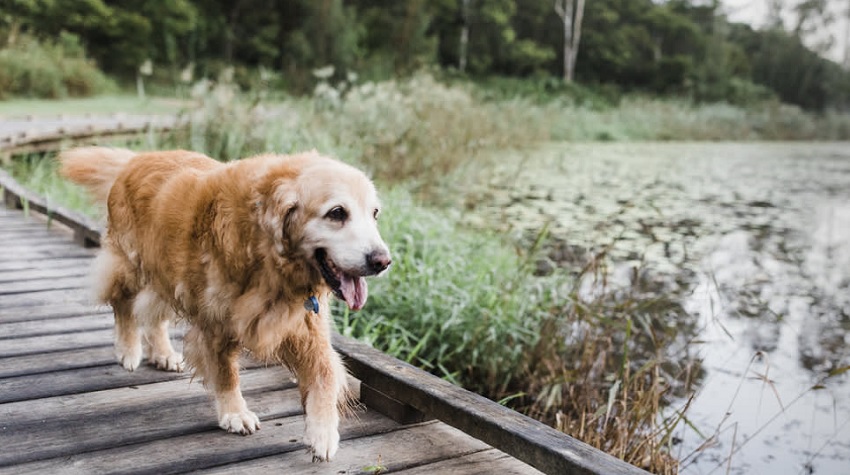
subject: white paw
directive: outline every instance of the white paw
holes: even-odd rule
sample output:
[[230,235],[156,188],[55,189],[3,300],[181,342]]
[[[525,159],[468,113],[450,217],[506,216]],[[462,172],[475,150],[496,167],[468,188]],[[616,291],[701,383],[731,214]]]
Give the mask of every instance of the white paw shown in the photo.
[[331,423],[326,424],[312,423],[308,420],[304,439],[304,443],[311,448],[313,457],[312,462],[330,461],[338,450],[340,437],[337,428],[337,424]]
[[123,348],[116,346],[115,351],[115,355],[118,362],[122,367],[128,371],[132,372],[140,366],[142,359],[142,350],[141,345],[135,346],[137,347]]
[[173,352],[166,355],[151,355],[149,358],[149,362],[158,369],[173,372],[182,372],[184,369],[183,356],[181,353]]
[[220,427],[230,433],[236,433],[244,435],[249,435],[260,429],[260,422],[256,414],[246,409],[240,412],[230,412],[222,414],[219,420]]

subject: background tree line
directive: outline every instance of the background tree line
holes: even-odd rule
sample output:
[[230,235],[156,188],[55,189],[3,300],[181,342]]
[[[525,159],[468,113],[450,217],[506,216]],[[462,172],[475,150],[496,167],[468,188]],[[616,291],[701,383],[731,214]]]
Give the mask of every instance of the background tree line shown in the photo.
[[[726,100],[740,105],[773,96],[811,110],[846,109],[850,103],[850,74],[803,45],[803,37],[829,19],[822,0],[799,1],[793,5],[798,21],[787,30],[780,21],[761,31],[725,19],[718,1],[582,0],[269,0],[5,0],[0,6],[0,39],[8,48],[24,34],[54,42],[61,32],[77,37],[102,69],[116,77],[133,78],[144,61],[152,59],[158,78],[177,82],[181,71],[211,77],[230,64],[243,73],[261,68],[278,73],[287,86],[296,90],[310,85],[311,70],[331,64],[340,79],[350,71],[372,80],[407,73],[429,64],[460,70],[473,77],[502,76],[547,80],[564,77],[571,64],[564,58],[573,55],[575,81],[585,85],[616,85],[620,90],[686,95],[698,101]],[[578,48],[569,48],[576,32]],[[565,35],[567,25],[577,27]]]

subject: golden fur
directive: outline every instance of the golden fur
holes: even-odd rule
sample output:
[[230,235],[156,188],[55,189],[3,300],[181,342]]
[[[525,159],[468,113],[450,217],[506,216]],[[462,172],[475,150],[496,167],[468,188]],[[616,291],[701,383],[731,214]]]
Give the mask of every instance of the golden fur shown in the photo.
[[[329,460],[338,448],[339,406],[346,398],[346,372],[330,341],[329,297],[334,293],[356,311],[366,302],[366,276],[380,273],[391,264],[389,253],[378,232],[376,223],[379,206],[374,187],[365,175],[354,168],[312,152],[291,156],[265,155],[224,164],[198,153],[183,151],[136,153],[121,149],[89,147],[70,150],[61,155],[62,175],[88,188],[97,199],[108,204],[108,227],[94,269],[97,299],[114,307],[116,328],[115,351],[119,363],[130,372],[140,365],[145,348],[150,364],[168,371],[182,371],[183,359],[170,345],[167,329],[170,320],[183,317],[191,326],[185,337],[185,361],[214,393],[220,426],[230,432],[249,434],[260,428],[259,419],[247,407],[240,390],[237,358],[244,347],[264,361],[283,361],[297,375],[306,417],[305,442],[313,449],[314,459]],[[311,297],[318,299],[318,314],[306,309]]]

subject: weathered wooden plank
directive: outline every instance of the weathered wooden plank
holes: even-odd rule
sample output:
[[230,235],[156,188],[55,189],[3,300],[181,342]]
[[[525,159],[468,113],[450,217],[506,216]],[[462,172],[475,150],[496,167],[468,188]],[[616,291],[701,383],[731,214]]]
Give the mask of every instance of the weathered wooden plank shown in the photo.
[[[107,365],[115,364],[116,359],[114,355],[113,345],[89,348],[68,350],[45,354],[25,355],[4,358],[0,358],[0,378],[29,375]],[[174,349],[178,349],[176,344]]]
[[29,220],[16,223],[0,224],[0,236],[4,242],[12,244],[20,244],[22,238],[26,236],[46,236],[60,238],[66,242],[72,242],[73,235],[68,229],[59,229],[51,223],[49,226],[47,222],[41,222],[34,220]]
[[[58,398],[53,401],[53,410],[48,410],[36,401],[0,405],[0,411],[5,417],[0,429],[0,466],[23,463],[49,458],[66,456],[78,453],[167,438],[209,430],[218,427],[214,407],[200,383],[188,384],[185,379],[165,385],[137,385],[127,388],[88,394],[75,398]],[[280,371],[266,369],[256,371],[264,374],[263,388],[246,388],[245,393],[249,406],[262,419],[286,417],[301,414],[300,394],[293,384],[282,378]],[[160,391],[148,391],[149,387],[156,387]],[[250,382],[246,374],[245,383]]]
[[112,343],[113,335],[113,328],[106,329],[78,332],[43,335],[37,336],[13,339],[3,339],[0,348],[0,358],[14,356],[43,353],[48,353],[65,350],[101,346]]
[[90,301],[90,297],[86,291],[63,289],[65,290],[51,290],[21,294],[0,295],[0,320],[6,320],[1,316],[21,312],[27,312],[29,307],[33,307],[48,304],[59,304],[86,303]]
[[55,334],[74,332],[86,332],[113,328],[113,313],[108,311],[58,319],[32,320],[7,323],[0,321],[0,340],[36,337]]
[[49,228],[46,221],[41,219],[23,218],[25,219],[15,222],[3,223],[2,228],[3,232],[14,231],[18,231],[39,233]]
[[37,244],[63,243],[74,244],[75,236],[73,230],[65,226],[54,221],[46,221],[41,215],[32,214],[39,219],[22,219],[18,221],[8,221],[0,223],[0,241],[4,242],[11,246],[21,246],[30,242],[29,239],[35,239],[32,243]]
[[407,403],[427,415],[441,420],[491,445],[512,455],[546,473],[554,474],[569,473],[593,475],[603,473],[646,474],[643,470],[595,449],[552,428],[483,397],[453,385],[408,364],[384,354],[362,343],[336,336],[334,346],[346,358],[346,363],[354,375],[365,384],[394,398]]
[[392,432],[386,436],[375,436],[358,438],[342,445],[337,460],[322,464],[315,464],[302,453],[290,452],[196,472],[208,474],[230,474],[236,472],[250,472],[261,473],[278,471],[285,466],[287,473],[308,474],[375,473],[377,466],[385,467],[381,472],[394,473],[399,470],[425,464],[432,463],[487,449],[486,445],[442,423],[427,423]]
[[4,288],[5,284],[36,280],[76,277],[80,278],[87,279],[90,274],[88,263],[82,265],[69,267],[30,269],[12,270],[0,273],[0,289]]
[[388,396],[376,390],[365,384],[361,384],[360,391],[360,401],[364,404],[375,409],[395,421],[401,424],[410,424],[422,422],[431,419],[408,404]]
[[109,364],[105,366],[88,367],[67,371],[10,377],[0,380],[0,403],[4,403],[90,392],[181,379],[187,379],[188,375],[178,373],[159,371],[144,364],[133,372],[129,372],[117,364]]
[[[110,307],[102,305],[93,305],[87,301],[90,299],[85,295],[81,295],[78,301],[74,302],[66,302],[58,303],[51,301],[30,305],[23,307],[4,307],[0,302],[0,322],[15,322],[61,318],[77,316],[103,313],[111,311]],[[81,290],[81,294],[87,294]]]
[[30,255],[36,256],[47,255],[53,257],[76,253],[83,250],[86,255],[94,256],[95,254],[92,249],[87,250],[83,249],[71,242],[47,242],[28,244],[30,243],[10,245],[8,242],[3,246],[3,250],[0,254],[0,259],[7,260],[16,260],[16,258],[25,258]]
[[[303,417],[296,416],[264,420],[260,431],[248,437],[236,437],[214,429],[193,434],[85,453],[79,453],[37,462],[0,469],[0,474],[49,474],[53,473],[78,474],[128,472],[164,475],[182,473],[284,453],[292,453],[295,457],[310,458],[305,445],[301,442],[303,437],[304,423]],[[359,447],[349,440],[375,434],[385,434],[390,438],[396,434],[388,432],[400,428],[397,424],[376,412],[366,410],[355,417],[343,419],[340,426],[341,448],[335,461],[316,465],[332,473],[340,473],[333,468],[345,465],[351,452],[356,452]],[[279,466],[276,473],[286,466]]]
[[[51,354],[38,354],[0,359],[0,363],[9,374],[0,382],[0,403],[84,393],[88,391],[98,391],[191,377],[190,372],[178,373],[159,371],[148,365],[147,360],[143,360],[142,365],[133,372],[129,372],[115,362],[112,352],[113,345],[109,345],[55,353],[57,361],[51,362],[46,359]],[[262,368],[281,368],[277,365],[267,365],[244,355],[239,362],[243,372]],[[23,368],[14,369],[6,365],[6,359],[32,364],[29,369]],[[178,351],[182,351],[182,340],[172,338],[173,347]],[[58,361],[59,356],[72,356],[80,359],[68,361]],[[38,371],[46,367],[48,371]]]
[[493,474],[506,475],[528,475],[541,474],[537,470],[503,452],[493,449],[488,449],[482,451],[433,463],[391,472],[406,475],[426,475],[441,474],[464,475],[489,475]]
[[4,200],[7,206],[15,208],[22,208],[25,200],[29,209],[46,215],[50,214],[52,220],[66,225],[74,231],[75,241],[87,247],[95,245],[99,242],[100,229],[99,225],[89,218],[81,213],[48,203],[45,199],[31,192],[20,185],[5,171],[0,170],[0,183],[4,191]]
[[0,295],[9,295],[43,291],[48,290],[75,289],[83,289],[84,292],[89,286],[89,280],[84,276],[76,275],[76,276],[45,278],[34,280],[25,280],[21,281],[0,283]]
[[65,232],[60,233],[50,232],[46,233],[39,231],[35,233],[15,232],[9,232],[3,228],[4,224],[0,222],[0,242],[11,244],[19,244],[22,242],[37,244],[46,244],[55,243],[55,244],[71,242],[72,238],[72,234]]
[[0,276],[8,272],[12,272],[24,270],[43,269],[51,269],[73,267],[90,267],[92,260],[90,256],[74,257],[63,257],[52,259],[47,261],[43,260],[33,261],[14,261],[0,262]]
[[[66,350],[96,347],[113,343],[113,325],[104,325],[101,329],[82,331],[73,331],[61,333],[53,333],[34,336],[0,340],[4,343],[0,347],[0,358],[42,353],[46,354]],[[171,340],[182,339],[185,330],[182,326],[170,329]]]
[[[182,404],[203,399],[191,399],[206,397],[206,391],[198,380],[192,380],[189,374],[175,374],[142,367],[133,372],[129,372],[118,366],[113,366],[130,376],[137,377],[136,384],[126,384],[86,393],[69,394],[17,401],[0,404],[0,415],[4,425],[11,427],[24,427],[45,418],[55,419],[67,415],[69,407],[74,409],[71,414],[83,418],[95,416],[99,411],[109,413],[134,412],[162,401],[170,401]],[[242,388],[246,393],[291,388],[295,387],[291,374],[286,368],[279,366],[257,367],[242,372],[241,378]],[[143,373],[155,373],[176,375],[176,377],[161,381],[144,382]],[[76,376],[94,376],[81,372],[74,372]],[[114,376],[104,374],[101,379],[110,379]],[[212,404],[211,400],[202,400],[206,404]],[[7,391],[7,386],[1,386],[2,391]]]
[[23,260],[28,261],[32,261],[50,259],[61,257],[65,258],[70,257],[93,257],[95,253],[91,250],[70,244],[69,245],[60,247],[40,249],[19,249],[17,253],[12,253],[0,252],[0,262],[18,261]]

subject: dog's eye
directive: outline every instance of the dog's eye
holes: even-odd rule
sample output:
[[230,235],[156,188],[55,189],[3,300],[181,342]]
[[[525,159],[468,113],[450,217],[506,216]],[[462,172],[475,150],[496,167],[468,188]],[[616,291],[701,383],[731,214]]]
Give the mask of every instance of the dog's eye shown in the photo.
[[375,208],[373,211],[373,217],[377,222],[380,211],[378,208]]
[[346,221],[349,215],[346,209],[341,206],[338,206],[331,209],[324,217],[333,221],[342,222]]

